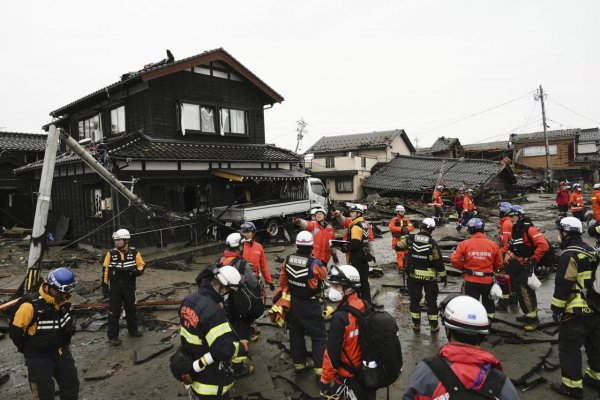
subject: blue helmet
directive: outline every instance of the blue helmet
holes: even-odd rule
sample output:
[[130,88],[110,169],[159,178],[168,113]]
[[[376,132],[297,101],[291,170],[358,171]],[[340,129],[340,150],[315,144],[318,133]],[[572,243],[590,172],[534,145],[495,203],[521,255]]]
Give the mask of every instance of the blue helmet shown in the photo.
[[513,215],[517,215],[521,216],[525,215],[525,211],[523,207],[519,205],[512,205],[510,208],[510,209],[507,214],[507,215],[511,216]]
[[69,293],[73,291],[77,283],[74,275],[72,271],[64,267],[62,267],[51,271],[48,275],[47,284],[51,287],[57,290],[62,293]]
[[247,221],[249,222],[245,222],[240,226],[240,230],[243,232],[256,232],[256,228],[255,223]]
[[509,202],[500,202],[498,206],[499,212],[504,213],[508,213],[510,210],[512,206]]
[[467,226],[469,234],[470,233],[480,232],[484,232],[485,223],[480,219],[478,218],[472,218],[468,221]]

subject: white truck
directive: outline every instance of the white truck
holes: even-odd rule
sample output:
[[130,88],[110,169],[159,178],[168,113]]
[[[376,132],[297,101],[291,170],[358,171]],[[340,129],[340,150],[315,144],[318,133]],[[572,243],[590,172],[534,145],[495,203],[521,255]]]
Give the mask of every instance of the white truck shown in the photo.
[[238,227],[244,222],[249,221],[254,223],[259,231],[264,231],[268,238],[275,238],[284,231],[283,227],[287,218],[294,217],[308,218],[311,208],[323,208],[328,212],[331,207],[331,201],[326,189],[320,179],[310,177],[300,180],[281,182],[273,197],[268,199],[229,206],[213,207],[212,216],[221,221],[224,225],[234,228]]

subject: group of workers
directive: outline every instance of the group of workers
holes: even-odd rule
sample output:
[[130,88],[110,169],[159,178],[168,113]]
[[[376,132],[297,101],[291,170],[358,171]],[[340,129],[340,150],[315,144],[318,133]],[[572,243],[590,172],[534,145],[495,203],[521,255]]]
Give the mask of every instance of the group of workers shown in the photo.
[[[336,235],[323,209],[311,210],[311,220],[293,219],[293,223],[302,230],[296,236],[296,251],[282,262],[277,292],[261,244],[255,240],[256,227],[249,221],[227,237],[225,250],[214,266],[201,272],[196,279],[199,288],[184,299],[179,309],[181,347],[170,359],[171,372],[190,389],[190,396],[199,399],[226,399],[235,379],[253,373],[253,367],[247,362],[250,344],[261,333],[252,323],[259,315],[251,311],[256,303],[263,309],[267,286],[275,294],[273,307],[289,331],[291,356],[296,372],[312,370],[317,378],[323,399],[375,399],[375,389],[365,385],[358,371],[362,368],[357,316],[347,310],[348,305],[363,312],[372,301],[369,283],[369,261],[374,259],[370,243],[373,239],[371,226],[364,218],[365,208],[357,204],[350,208],[348,218],[336,211],[333,215],[346,231],[341,249],[347,259],[340,263],[335,249],[329,245]],[[416,230],[406,214],[405,206],[398,205],[389,224],[398,271],[404,275],[409,296],[412,328],[417,334],[421,329],[421,301],[424,295],[427,306],[427,319],[432,335],[440,331],[440,317],[449,341],[435,356],[424,360],[413,370],[403,400],[447,398],[456,391],[484,391],[499,399],[518,399],[515,388],[503,373],[499,360],[479,346],[489,332],[496,306],[505,307],[511,296],[515,297],[523,313],[517,320],[524,323],[525,331],[534,331],[539,323],[534,279],[536,269],[548,261],[549,243],[521,206],[503,202],[499,204],[500,224],[497,242],[486,237],[484,220],[478,218],[471,189],[458,191],[454,204],[461,218],[457,230],[466,227],[470,237],[460,242],[450,257],[453,266],[465,273],[462,294],[449,295],[438,307],[438,282],[448,285],[441,251],[432,234],[444,222],[442,191],[445,187],[439,185],[433,195],[434,216],[423,220]],[[559,348],[562,382],[552,384],[552,390],[570,397],[583,398],[583,385],[600,391],[600,315],[591,290],[599,257],[595,249],[582,241],[583,226],[573,207],[584,203],[571,195],[573,218],[562,215],[556,222],[562,254],[559,258],[551,307],[553,319],[560,323]],[[20,300],[10,326],[10,337],[25,358],[34,399],[54,399],[54,379],[58,385],[61,399],[78,399],[79,384],[75,364],[68,347],[74,330],[69,300],[76,283],[73,272],[64,267],[51,271],[37,293],[28,295]],[[124,307],[129,336],[140,337],[135,308],[136,278],[144,272],[144,262],[139,251],[129,246],[130,232],[120,228],[113,236],[115,246],[104,258],[101,281],[103,293],[109,300],[109,344],[119,346],[119,318]],[[328,283],[327,299],[337,304],[339,310],[332,313],[330,329],[326,331],[321,295]],[[586,350],[589,367],[582,373],[581,346]],[[305,335],[312,339],[312,357],[307,350]],[[590,229],[589,233],[600,237],[600,231]],[[592,205],[600,192],[592,194]]]
[[[565,182],[560,182],[558,188],[556,196],[556,202],[560,215],[565,216],[566,217],[569,210],[571,211],[573,217],[577,218],[582,221],[586,220],[585,216],[586,212],[586,203],[583,194],[583,189],[580,183],[573,183],[571,193],[569,193],[568,188]],[[598,222],[600,221],[600,183],[593,184],[593,187],[589,204],[591,204],[593,215],[593,219]]]

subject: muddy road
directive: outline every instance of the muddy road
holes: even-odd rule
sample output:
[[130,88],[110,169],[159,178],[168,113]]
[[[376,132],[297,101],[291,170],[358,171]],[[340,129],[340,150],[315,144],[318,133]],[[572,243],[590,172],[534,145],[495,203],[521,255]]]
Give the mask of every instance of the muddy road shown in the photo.
[[[81,384],[80,399],[167,399],[186,398],[187,394],[169,372],[168,359],[179,344],[177,305],[138,309],[144,334],[143,338],[129,338],[123,328],[120,335],[124,343],[119,347],[110,347],[106,338],[106,312],[78,313],[77,326],[86,325],[95,332],[81,330],[74,336],[71,348],[78,368]],[[563,398],[550,390],[549,382],[560,379],[560,370],[552,368],[558,365],[557,335],[553,326],[528,334],[513,325],[520,312],[514,305],[508,312],[497,312],[498,321],[494,325],[496,332],[490,335],[482,346],[500,359],[509,377],[530,383],[542,378],[549,380],[520,393],[523,399],[556,399]],[[261,331],[258,342],[251,344],[251,357],[257,369],[254,375],[237,382],[233,394],[252,399],[308,399],[318,394],[316,380],[311,373],[295,374],[289,354],[289,342],[281,330],[269,325],[267,319],[258,320]],[[402,277],[396,272],[390,234],[386,233],[374,243],[378,264],[385,272],[384,276],[371,280],[372,288],[378,290],[374,300],[380,303],[398,320],[404,359],[403,373],[398,381],[390,387],[390,399],[400,399],[413,367],[420,359],[433,355],[446,341],[444,331],[431,335],[423,312],[421,333],[416,334],[410,329],[409,297],[393,285],[402,285]],[[196,256],[186,271],[149,268],[138,281],[138,300],[179,300],[195,289],[194,278],[205,265],[215,260],[216,255]],[[18,354],[7,335],[0,339],[0,383],[0,398],[8,400],[31,398],[22,356]],[[3,240],[0,244],[0,289],[16,288],[24,275],[26,248],[16,246],[14,240]],[[553,227],[556,211],[553,207],[553,195],[540,195],[532,194],[524,207],[552,244],[556,241],[556,231]],[[80,284],[73,303],[90,303],[103,301],[99,287],[100,265],[88,262],[79,264],[74,270]],[[539,313],[542,323],[551,323],[550,302],[553,290],[553,274],[543,280],[543,285],[538,291]],[[275,261],[276,254],[282,257],[293,251],[293,246],[270,248],[267,257],[271,271],[276,274],[280,266]],[[440,301],[446,294],[460,291],[462,280],[459,276],[449,276],[447,288],[440,287]],[[465,231],[457,235],[453,222],[433,232],[436,239],[448,236],[469,236]],[[84,254],[75,250],[65,250],[58,254],[50,254],[57,259],[86,258]],[[496,239],[498,218],[491,217],[487,222],[488,235]],[[600,398],[599,394],[589,390],[586,398]],[[379,389],[377,399],[386,399],[386,391]],[[593,242],[585,233],[586,241]]]

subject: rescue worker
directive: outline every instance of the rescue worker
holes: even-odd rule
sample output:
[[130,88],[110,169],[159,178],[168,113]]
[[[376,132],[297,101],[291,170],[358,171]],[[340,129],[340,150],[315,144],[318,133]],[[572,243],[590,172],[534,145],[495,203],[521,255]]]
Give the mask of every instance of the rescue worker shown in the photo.
[[548,242],[538,228],[534,226],[532,220],[525,215],[525,211],[521,205],[513,205],[508,213],[508,215],[513,223],[511,244],[509,246],[509,250],[505,257],[506,270],[510,277],[512,288],[516,293],[519,306],[525,315],[517,317],[517,321],[525,323],[524,328],[528,332],[536,329],[539,322],[537,311],[537,299],[535,291],[530,288],[527,284],[528,277],[534,273],[536,267],[549,248]]
[[[327,344],[324,355],[323,368],[323,373],[319,382],[322,397],[334,396],[340,392],[340,386],[344,385],[353,392],[356,399],[367,400],[375,400],[376,389],[366,388],[353,372],[361,369],[361,351],[359,338],[357,317],[345,310],[333,313],[327,340]],[[365,313],[365,305],[358,295],[361,283],[360,273],[351,265],[332,266],[328,279],[330,285],[328,296],[330,300],[338,304],[337,308],[344,306],[350,306]]]
[[407,216],[405,218],[405,208],[401,205],[397,205],[395,208],[396,216],[391,219],[389,224],[389,228],[392,235],[392,249],[396,251],[396,258],[398,271],[401,275],[404,271],[404,259],[409,250],[403,250],[399,251],[396,249],[396,245],[401,238],[406,238],[410,232],[414,231],[414,227]]
[[433,193],[432,200],[435,214],[434,219],[437,226],[441,226],[444,222],[443,217],[444,215],[443,210],[443,206],[442,191],[445,187],[442,185],[438,185]]
[[241,276],[234,266],[223,266],[215,269],[201,272],[196,279],[198,290],[188,295],[183,301],[179,309],[180,323],[181,351],[189,359],[190,365],[184,366],[179,373],[183,382],[190,386],[190,394],[196,399],[229,399],[228,391],[233,387],[234,379],[230,366],[233,361],[243,362],[247,358],[248,350],[248,341],[239,339],[229,322],[223,304],[230,293],[240,284]]
[[585,220],[584,216],[585,214],[585,202],[583,198],[582,189],[580,184],[577,183],[573,185],[573,190],[570,196],[569,203],[571,210],[572,215],[577,218],[581,221]]
[[594,237],[596,240],[596,247],[600,247],[600,221],[597,221],[596,223],[588,228],[588,234],[590,237]]
[[431,236],[436,226],[435,221],[431,218],[426,218],[422,221],[419,233],[402,238],[397,244],[397,248],[406,249],[408,253],[407,258],[407,287],[410,298],[410,309],[412,321],[412,327],[415,332],[420,331],[421,321],[421,310],[420,303],[424,291],[428,309],[427,312],[429,325],[432,333],[439,332],[437,298],[439,292],[437,281],[438,275],[445,288],[448,282],[441,252],[436,242]]
[[[290,338],[290,351],[294,364],[294,368],[297,372],[312,368],[316,375],[320,376],[322,372],[323,356],[327,339],[325,323],[321,314],[321,306],[317,296],[323,289],[323,283],[327,276],[327,269],[320,260],[312,256],[314,241],[310,232],[304,231],[298,233],[296,240],[297,252],[287,256],[282,266],[279,281],[282,291],[290,294],[290,309],[287,316]],[[307,333],[312,339],[312,360],[307,359],[307,351],[305,339]]]
[[346,248],[342,249],[346,254],[346,261],[357,269],[360,275],[361,281],[361,291],[360,295],[361,299],[366,301],[371,302],[371,297],[369,281],[369,267],[368,263],[373,257],[369,247],[369,232],[367,224],[363,218],[364,208],[358,204],[354,204],[350,209],[350,215],[351,221],[346,230],[346,236],[348,239],[348,244]]
[[[512,222],[508,214],[512,205],[507,202],[501,202],[499,205],[500,226],[498,240],[499,245],[502,255],[503,261],[505,255],[509,249],[509,243],[512,237]],[[510,276],[502,271],[502,273],[495,274],[496,281],[502,290],[502,296],[499,300],[496,309],[504,311],[508,309],[508,305],[512,291],[511,290]]]
[[[315,221],[306,221],[299,218],[293,218],[292,223],[296,225],[301,229],[309,232],[312,234],[314,243],[313,250],[313,256],[321,261],[324,266],[327,266],[332,255],[332,252],[329,244],[329,240],[336,240],[335,231],[332,225],[325,220],[326,216],[325,210],[321,208],[316,208],[311,210],[311,216],[315,215]],[[333,256],[333,260],[336,265],[339,261],[334,251]]]
[[118,229],[112,236],[115,247],[106,254],[103,264],[102,289],[105,297],[109,297],[109,311],[107,336],[111,345],[118,346],[122,343],[119,337],[119,322],[122,304],[125,311],[129,336],[140,337],[144,334],[139,330],[136,312],[136,279],[144,273],[145,264],[139,251],[133,247],[129,247],[130,233],[127,229]]
[[[593,294],[585,290],[592,287],[593,279],[593,274],[598,264],[598,255],[593,247],[585,243],[581,236],[583,229],[581,221],[573,217],[566,217],[557,222],[559,233],[560,246],[563,250],[558,263],[558,268],[555,279],[555,286],[551,306],[554,321],[560,322],[559,337],[559,359],[561,368],[562,382],[553,383],[551,386],[554,391],[575,398],[583,398],[583,385],[600,391],[600,314],[591,307],[588,301]],[[582,377],[582,362],[581,349],[584,345],[588,363],[588,367]]]
[[242,257],[252,265],[252,269],[255,276],[258,281],[261,282],[261,290],[263,293],[263,299],[265,296],[263,282],[268,285],[271,291],[274,291],[275,289],[266,258],[263,246],[254,239],[256,232],[255,224],[251,222],[244,222],[240,227],[240,229],[244,238]]
[[495,356],[480,348],[480,344],[489,332],[489,322],[485,309],[481,303],[469,296],[453,294],[445,298],[440,305],[440,314],[449,343],[442,346],[437,355],[419,362],[410,377],[407,388],[402,398],[404,400],[422,400],[449,399],[455,392],[459,397],[462,391],[467,397],[469,391],[485,393],[485,398],[494,398],[500,400],[516,400],[520,397],[511,381],[504,375],[500,362]]
[[487,238],[484,232],[485,226],[484,222],[478,218],[471,218],[467,225],[468,231],[472,236],[468,239],[460,242],[451,256],[451,264],[464,272],[464,294],[465,294],[481,302],[485,308],[489,318],[493,318],[495,314],[495,305],[493,300],[489,296],[494,280],[494,271],[499,270],[503,263],[501,251],[495,242]]
[[23,353],[28,372],[28,378],[33,398],[41,400],[53,400],[55,391],[55,380],[59,387],[59,396],[61,400],[71,400],[78,399],[79,387],[79,382],[74,360],[69,348],[70,341],[75,329],[74,322],[70,314],[70,298],[76,284],[74,274],[67,268],[62,267],[51,271],[48,275],[47,281],[40,286],[38,293],[32,293],[21,298],[17,304],[17,309],[9,329],[9,335],[19,352]]
[[468,189],[464,197],[463,201],[462,220],[458,225],[456,229],[459,233],[461,231],[462,227],[466,226],[468,222],[473,216],[477,215],[476,207],[473,198],[473,189]]
[[566,186],[564,182],[560,182],[558,188],[556,198],[556,203],[559,211],[559,215],[566,217],[569,207],[569,194]]
[[463,209],[464,197],[464,188],[460,187],[457,192],[454,199],[454,206],[457,213],[457,216],[460,220],[462,213]]
[[597,184],[594,184],[592,193],[591,198],[591,203],[593,214],[594,219],[596,223],[600,222],[600,183],[595,183]]

